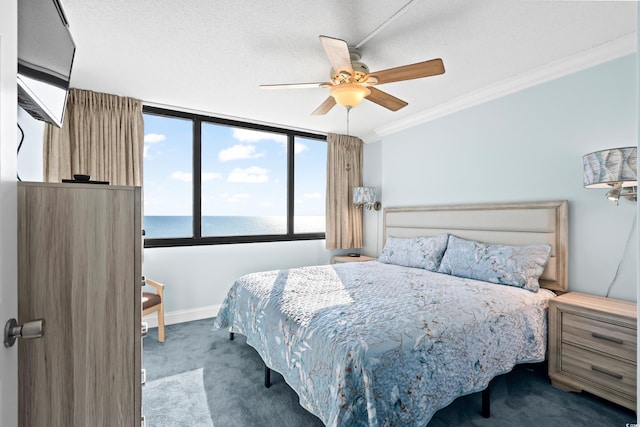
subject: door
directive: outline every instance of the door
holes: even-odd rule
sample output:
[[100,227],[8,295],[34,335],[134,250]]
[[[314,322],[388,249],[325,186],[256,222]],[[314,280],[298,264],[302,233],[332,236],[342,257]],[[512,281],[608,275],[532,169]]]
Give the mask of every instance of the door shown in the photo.
[[61,427],[82,426],[132,426],[140,422],[141,375],[140,361],[141,271],[140,188],[103,185],[23,182],[18,185],[18,321],[23,323],[32,319],[44,318],[46,322],[44,338],[18,341],[19,364],[18,369],[18,420],[20,425]]
[[[17,67],[17,0],[1,0],[0,5],[0,325],[4,330],[4,323],[10,318],[17,318],[17,200],[16,194],[17,100],[16,75]],[[2,427],[17,427],[17,345],[7,349],[1,344],[0,349],[0,423]]]

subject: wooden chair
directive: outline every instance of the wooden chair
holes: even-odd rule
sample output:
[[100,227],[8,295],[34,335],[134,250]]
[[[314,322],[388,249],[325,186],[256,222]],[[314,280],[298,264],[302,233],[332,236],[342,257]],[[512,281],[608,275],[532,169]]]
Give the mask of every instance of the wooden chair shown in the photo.
[[145,316],[154,312],[157,312],[158,320],[158,336],[159,342],[165,342],[164,325],[163,293],[164,285],[147,278],[146,277],[145,283],[155,288],[156,292],[143,292],[142,297],[142,309],[143,307],[142,315]]

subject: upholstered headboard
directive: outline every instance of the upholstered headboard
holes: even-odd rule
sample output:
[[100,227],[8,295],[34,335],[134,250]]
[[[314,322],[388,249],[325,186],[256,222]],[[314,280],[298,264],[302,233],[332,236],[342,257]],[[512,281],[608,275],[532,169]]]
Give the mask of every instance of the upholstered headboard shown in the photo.
[[450,233],[463,238],[496,244],[521,245],[547,243],[552,246],[551,257],[540,279],[541,287],[562,292],[568,289],[568,201],[542,201],[534,202],[452,205],[403,207],[388,207],[384,209],[384,241],[387,236],[403,237],[432,236],[444,233]]

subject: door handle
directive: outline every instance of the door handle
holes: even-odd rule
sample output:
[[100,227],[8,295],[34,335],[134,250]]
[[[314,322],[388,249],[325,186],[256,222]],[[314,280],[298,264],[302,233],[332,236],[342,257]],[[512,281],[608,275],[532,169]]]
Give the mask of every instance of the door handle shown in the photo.
[[45,328],[45,319],[38,319],[27,322],[22,325],[18,325],[16,319],[12,318],[6,322],[4,330],[4,347],[12,347],[18,337],[25,339],[29,339],[40,338],[44,336]]

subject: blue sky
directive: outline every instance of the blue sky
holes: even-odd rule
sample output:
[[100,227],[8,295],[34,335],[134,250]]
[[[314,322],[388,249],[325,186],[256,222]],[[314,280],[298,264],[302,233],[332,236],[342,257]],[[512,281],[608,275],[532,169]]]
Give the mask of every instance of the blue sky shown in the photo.
[[[202,127],[202,215],[215,215],[286,216],[286,179],[287,151],[285,135],[206,123]],[[192,121],[145,114],[144,163],[145,215],[192,215]],[[298,138],[295,145],[295,214],[306,216],[323,216],[325,208],[326,166],[326,141]]]

